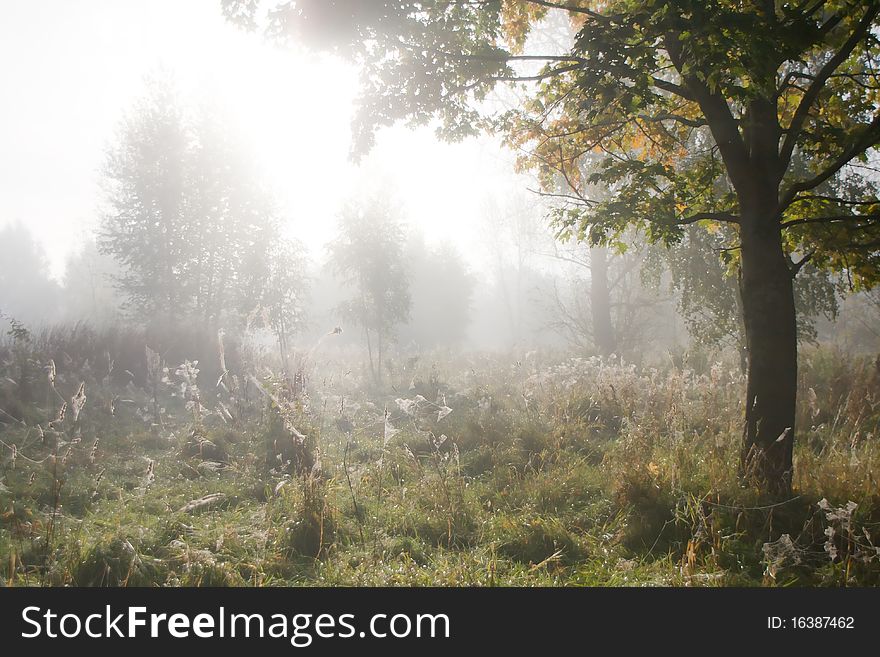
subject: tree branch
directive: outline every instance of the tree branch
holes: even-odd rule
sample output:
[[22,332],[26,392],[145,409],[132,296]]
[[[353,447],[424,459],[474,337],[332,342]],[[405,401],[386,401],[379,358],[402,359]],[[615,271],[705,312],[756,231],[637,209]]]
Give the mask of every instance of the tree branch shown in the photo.
[[539,81],[582,68],[581,63],[568,66],[560,67],[544,73],[530,76],[488,76],[488,80],[499,82],[524,82]]
[[542,197],[563,199],[585,205],[595,205],[599,203],[597,201],[573,194],[555,193],[541,191],[531,188],[527,188],[528,191]]
[[[536,61],[559,62],[577,62],[581,64],[586,64],[590,62],[587,59],[576,55],[514,55],[506,52],[495,55],[481,55],[450,52],[433,48],[426,51],[446,58],[455,60],[474,61],[509,62],[510,61]],[[422,50],[424,46],[409,42],[400,42],[407,47],[416,50]]]
[[[870,221],[880,220],[880,214],[871,214],[867,215],[838,215],[819,217],[812,217],[789,220],[780,224],[780,228],[787,228],[792,226],[812,224],[865,220]],[[862,226],[865,228],[871,227],[869,226]]]
[[808,263],[812,259],[816,252],[813,250],[806,254],[805,254],[803,258],[796,263],[792,262],[790,267],[791,277],[795,278],[804,265]]
[[650,122],[662,121],[667,120],[672,120],[691,127],[703,127],[709,125],[705,119],[694,119],[671,113],[663,113],[651,116],[643,114],[637,115],[637,118]]
[[652,76],[653,85],[659,89],[672,93],[687,100],[696,101],[695,95],[682,86],[655,76]]
[[880,200],[876,199],[863,201],[851,200],[825,195],[808,195],[804,196],[799,196],[792,201],[792,205],[802,202],[815,201],[826,201],[842,205],[847,205],[858,206],[862,205],[867,206],[880,204]]
[[803,7],[798,7],[798,9],[802,11],[805,17],[809,17],[824,6],[827,0],[819,0],[810,8],[806,8],[806,2]]
[[678,223],[683,224],[692,224],[702,220],[712,220],[726,223],[739,224],[739,216],[724,212],[701,212],[684,218]]
[[576,5],[569,5],[542,0],[524,0],[525,2],[551,9],[556,9],[568,11],[572,13],[584,14],[599,20],[608,20],[608,17],[602,15],[585,7],[583,7]]
[[672,63],[682,77],[689,92],[700,107],[707,121],[713,137],[719,149],[729,176],[735,188],[741,186],[749,175],[749,158],[748,151],[739,131],[737,123],[725,98],[717,93],[713,93],[705,83],[694,76],[683,76],[682,71],[684,66],[680,45],[675,34],[667,34],[664,39],[664,45]]
[[793,184],[785,193],[777,211],[777,216],[781,216],[782,212],[792,204],[799,193],[813,189],[833,176],[851,161],[866,150],[880,141],[880,114],[877,114],[864,132],[849,149],[845,150],[843,154],[823,171],[810,179]]
[[830,77],[845,61],[866,34],[870,32],[872,23],[880,11],[880,3],[875,3],[868,10],[845,43],[820,70],[802,98],[789,125],[781,151],[779,160],[780,174],[787,170],[794,148],[811,108]]

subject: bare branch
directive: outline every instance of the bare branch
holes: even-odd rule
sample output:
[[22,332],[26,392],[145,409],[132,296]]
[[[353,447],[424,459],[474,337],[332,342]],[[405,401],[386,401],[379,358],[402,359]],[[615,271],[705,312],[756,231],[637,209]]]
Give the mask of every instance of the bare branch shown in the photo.
[[[481,55],[451,52],[432,48],[427,51],[451,60],[476,61],[504,62],[513,61],[535,61],[558,62],[576,62],[582,64],[586,64],[590,62],[585,58],[573,55],[515,55],[505,52],[497,54],[483,54]],[[416,43],[402,41],[401,44],[413,49],[422,50],[424,47]]]
[[599,202],[585,197],[571,194],[555,193],[546,192],[527,187],[527,191],[528,191],[542,197],[562,199],[586,205],[594,205]]
[[524,82],[539,81],[582,68],[581,63],[568,66],[560,67],[543,73],[530,76],[489,76],[489,80],[500,82]]
[[827,0],[818,0],[812,7],[808,8],[805,6],[802,8],[798,8],[802,10],[804,17],[809,17],[824,6]]

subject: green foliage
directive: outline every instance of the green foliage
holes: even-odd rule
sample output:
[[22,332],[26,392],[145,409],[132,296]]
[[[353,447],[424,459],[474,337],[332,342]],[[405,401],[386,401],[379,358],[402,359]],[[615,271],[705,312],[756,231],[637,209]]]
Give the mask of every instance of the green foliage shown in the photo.
[[[505,60],[506,52],[500,45],[501,29],[501,3],[415,2],[374,3],[349,0],[329,4],[314,0],[282,6],[270,12],[269,35],[282,41],[333,50],[367,66],[363,78],[363,93],[359,102],[361,120],[356,123],[355,151],[363,154],[373,143],[375,126],[392,124],[402,119],[424,124],[439,116],[442,120],[438,132],[444,137],[456,139],[475,134],[480,116],[471,103],[485,99],[494,86],[494,76],[502,76],[512,71]],[[396,53],[403,43],[405,48],[400,57],[385,56]],[[225,5],[244,7],[233,0]]]
[[[736,232],[731,228],[724,226],[709,232],[701,227],[692,226],[685,229],[680,242],[661,252],[651,249],[645,269],[653,279],[652,284],[659,287],[662,270],[668,270],[670,277],[670,287],[677,292],[678,308],[687,325],[690,335],[699,344],[712,347],[732,346],[741,351],[745,349],[746,342],[742,317],[738,276],[739,264],[735,250]],[[797,309],[798,337],[803,343],[816,341],[816,320],[821,317],[832,320],[837,317],[839,300],[844,296],[844,286],[839,276],[810,264],[804,264],[794,282],[795,305]]]
[[[782,226],[788,255],[808,256],[817,267],[846,272],[856,285],[870,286],[877,278],[877,195],[864,165],[880,135],[880,121],[875,114],[879,88],[873,74],[880,48],[874,35],[880,4],[842,0],[834,3],[749,5],[726,0],[669,2],[619,0],[594,7],[573,2],[555,7],[527,0],[466,3],[438,1],[414,3],[303,2],[274,8],[270,13],[270,36],[341,53],[363,65],[357,150],[369,148],[375,128],[403,120],[423,124],[438,120],[440,134],[456,139],[484,126],[503,133],[511,144],[523,150],[522,166],[536,169],[547,190],[556,192],[562,178],[573,202],[557,207],[556,220],[563,234],[607,244],[635,224],[653,240],[669,244],[683,239],[683,227],[692,223],[735,223],[757,211],[757,223]],[[499,83],[513,83],[525,100],[500,116],[482,101]],[[226,0],[226,13],[241,20],[255,16],[255,4]],[[764,208],[740,207],[745,196],[768,184]],[[567,40],[565,47],[542,51],[544,32]],[[588,198],[589,185],[608,186],[613,192],[603,199]],[[598,169],[583,171],[582,158],[600,153]]]

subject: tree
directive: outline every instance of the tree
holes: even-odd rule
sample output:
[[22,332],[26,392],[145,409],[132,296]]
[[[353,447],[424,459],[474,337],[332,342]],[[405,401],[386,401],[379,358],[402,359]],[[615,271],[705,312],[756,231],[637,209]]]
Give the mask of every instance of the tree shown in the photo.
[[408,319],[411,305],[408,276],[405,267],[403,229],[386,202],[374,198],[362,205],[348,204],[341,213],[337,237],[328,247],[331,265],[337,274],[354,288],[354,296],[342,304],[343,314],[362,327],[368,351],[370,371],[375,383],[381,386],[383,358],[388,341],[393,338],[395,327]]
[[551,256],[566,266],[565,284],[556,286],[550,310],[554,325],[575,347],[592,350],[601,355],[622,354],[628,357],[646,353],[651,348],[659,349],[670,346],[662,330],[670,327],[657,321],[663,318],[668,325],[669,295],[660,294],[660,280],[652,277],[662,271],[652,265],[658,248],[647,244],[637,235],[626,235],[625,240],[627,248],[621,253],[609,247],[593,246],[577,242],[558,243]]
[[[710,232],[698,226],[690,226],[680,241],[661,252],[653,251],[645,269],[651,273],[652,282],[657,288],[661,272],[668,271],[670,275],[670,288],[675,293],[678,309],[686,324],[691,338],[704,346],[733,348],[740,354],[743,373],[747,371],[748,364],[745,333],[742,316],[740,295],[737,282],[739,266],[738,260],[730,255],[729,244],[736,240],[736,232],[729,226]],[[793,288],[797,313],[797,330],[799,342],[814,342],[817,338],[816,320],[821,316],[831,320],[837,317],[839,300],[844,292],[839,277],[827,270],[814,267],[807,262],[795,278]]]
[[425,244],[423,234],[414,233],[409,236],[405,249],[406,268],[409,273],[410,285],[411,309],[409,321],[400,330],[401,343],[409,342],[423,349],[459,344],[465,337],[470,320],[471,304],[476,280],[468,271],[460,255],[453,246],[445,243],[433,248]]
[[125,269],[117,282],[134,307],[145,316],[170,322],[173,317],[185,314],[181,301],[191,245],[187,237],[186,207],[187,165],[193,142],[173,87],[165,79],[150,80],[148,93],[136,103],[132,113],[124,119],[118,144],[109,152],[105,168],[105,179],[108,207],[104,215],[99,245],[102,252],[113,256]]
[[243,290],[252,290],[256,304],[251,314],[255,321],[248,322],[252,326],[261,324],[270,328],[276,337],[286,370],[290,372],[287,357],[290,337],[304,328],[305,318],[305,302],[308,294],[307,289],[306,257],[302,245],[297,242],[283,239],[277,241],[269,247],[268,258],[264,263],[261,258],[252,266],[246,267],[247,276]]
[[20,222],[13,222],[0,229],[0,311],[8,318],[29,324],[56,319],[59,313],[60,293],[59,287],[49,276],[49,266],[44,251],[24,224]]
[[[187,235],[191,240],[188,283],[194,314],[209,326],[232,322],[253,312],[265,294],[271,275],[277,278],[278,263],[273,261],[282,251],[291,257],[290,272],[302,269],[302,253],[294,244],[281,245],[280,216],[271,193],[261,185],[259,171],[237,134],[229,128],[229,122],[219,110],[202,108],[192,122],[193,147],[187,166],[192,180],[186,189],[188,206]],[[288,293],[297,295],[302,284],[288,279],[294,287]],[[296,322],[288,321],[288,331]]]
[[[281,219],[272,196],[262,184],[256,167],[220,112],[211,109],[191,110],[183,105],[169,79],[156,78],[149,81],[147,91],[124,120],[117,145],[111,149],[105,169],[108,200],[99,238],[101,251],[114,257],[123,269],[117,280],[133,311],[142,317],[168,325],[184,319],[197,322],[208,329],[243,327],[246,319],[267,309],[268,322],[284,344],[287,335],[300,324],[290,313],[302,306],[292,301],[303,293],[304,269],[301,249],[281,238]],[[269,285],[284,285],[271,291]]]
[[[588,341],[600,355],[607,356],[636,346],[640,341],[648,323],[646,310],[660,301],[655,297],[650,299],[642,293],[640,262],[654,252],[634,230],[619,237],[613,249],[602,244],[587,244],[584,251],[583,240],[568,239],[565,243],[557,240],[553,248],[555,258],[574,265],[582,271],[575,273],[577,288],[587,287],[589,295],[578,294],[579,298],[568,301],[556,294],[557,325],[578,342]],[[598,156],[586,155],[580,159],[579,179],[586,179],[589,171],[597,169]],[[596,200],[604,199],[607,191],[593,184],[579,187],[578,194]],[[564,196],[570,183],[564,176],[557,176],[557,192]],[[585,269],[589,274],[586,286],[580,275]]]
[[500,203],[493,197],[484,202],[482,221],[482,240],[491,260],[493,281],[502,302],[512,344],[521,346],[529,333],[533,333],[535,326],[531,320],[534,307],[531,299],[536,276],[535,261],[541,246],[548,242],[553,243],[552,237],[543,225],[542,210],[523,192],[511,194]]
[[[749,356],[741,469],[743,476],[775,495],[786,496],[791,488],[797,378],[797,337],[793,279],[806,263],[847,273],[856,286],[871,286],[877,280],[880,257],[880,211],[875,186],[863,168],[880,135],[877,26],[880,0],[609,0],[600,3],[577,0],[445,0],[394,3],[304,0],[283,4],[272,13],[272,30],[277,36],[338,49],[364,66],[357,145],[368,148],[376,127],[405,119],[422,124],[439,118],[441,136],[462,138],[484,125],[503,131],[511,143],[527,151],[522,164],[536,168],[553,194],[559,174],[571,184],[556,217],[561,228],[594,244],[605,243],[635,224],[654,241],[672,243],[680,239],[686,225],[731,225],[736,231],[742,313]],[[529,31],[549,15],[567,14],[574,29],[565,47],[536,52],[527,50]],[[588,151],[604,154],[600,169],[588,181],[609,186],[609,199],[598,202],[579,194],[578,161]],[[518,84],[524,99],[517,110],[492,118],[483,99],[501,82]],[[822,187],[831,180],[847,180],[841,195],[830,194]],[[793,166],[795,152],[803,154],[805,167]]]
[[101,253],[95,239],[90,239],[83,244],[79,250],[69,256],[66,262],[63,284],[62,305],[64,318],[69,321],[76,321],[84,319],[97,323],[111,323],[119,319],[120,311],[124,301],[113,284],[113,280],[121,274],[118,264],[111,256]]

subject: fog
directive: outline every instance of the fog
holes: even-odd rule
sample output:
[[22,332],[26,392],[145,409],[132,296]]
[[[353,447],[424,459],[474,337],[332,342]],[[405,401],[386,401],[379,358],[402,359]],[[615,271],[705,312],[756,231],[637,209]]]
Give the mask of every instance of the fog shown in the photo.
[[[0,31],[0,56],[17,64],[0,70],[2,88],[17,90],[0,109],[4,146],[0,158],[3,193],[0,197],[0,225],[8,242],[27,241],[22,229],[33,239],[33,274],[48,275],[47,289],[61,285],[72,289],[77,265],[88,266],[95,285],[112,295],[112,258],[102,258],[94,245],[105,201],[105,172],[107,153],[117,142],[121,124],[147,92],[151,79],[172,84],[182,112],[216,112],[242,147],[238,156],[248,158],[277,204],[282,233],[304,244],[312,267],[320,269],[340,211],[346,200],[379,188],[398,207],[401,222],[433,248],[451,248],[460,254],[465,268],[484,284],[498,273],[499,249],[486,208],[513,195],[523,204],[533,203],[532,230],[541,230],[545,221],[538,200],[526,198],[530,180],[513,172],[514,155],[490,137],[454,144],[438,141],[430,128],[411,129],[401,126],[383,130],[375,149],[361,163],[352,161],[350,137],[357,83],[355,67],[331,56],[275,47],[257,34],[246,34],[224,19],[213,1],[186,4],[125,2],[59,3],[50,11],[22,4],[8,9]],[[108,296],[99,304],[60,303],[61,296],[27,290],[27,304],[5,295],[2,306],[8,314],[38,324],[63,319],[101,320],[122,315],[112,306],[125,300]],[[488,318],[481,331],[506,343]],[[8,280],[14,280],[19,267],[7,259]],[[91,257],[102,261],[83,265]]]
[[164,0],[149,3],[127,2],[51,3],[51,9],[21,3],[5,8],[0,34],[0,56],[13,64],[0,70],[0,85],[14,91],[0,109],[4,147],[0,159],[3,193],[0,197],[0,226],[19,221],[28,227],[45,250],[53,278],[63,279],[66,259],[85,243],[99,222],[101,167],[124,115],[145,91],[145,78],[159,76],[174,80],[182,104],[191,108],[208,106],[220,111],[259,165],[262,177],[282,206],[285,233],[303,241],[317,256],[332,235],[336,216],[346,196],[380,183],[406,207],[407,222],[419,228],[432,242],[451,241],[477,265],[481,257],[474,228],[483,201],[523,186],[512,173],[512,156],[490,140],[453,145],[436,142],[430,129],[412,131],[402,128],[386,130],[370,159],[356,166],[349,157],[353,98],[357,90],[356,70],[336,57],[279,49],[255,34],[246,34],[224,19],[213,0],[182,4]]
[[702,585],[877,584],[880,562],[868,528],[877,525],[876,474],[880,458],[880,82],[878,3],[713,3],[717,17],[681,3],[508,0],[398,2],[343,0],[60,1],[6,4],[0,11],[0,471],[0,585],[218,586],[223,585]]
[[[448,253],[468,283],[445,294],[463,302],[458,325],[434,342],[461,347],[499,349],[545,346],[597,349],[585,290],[590,280],[589,249],[572,241],[556,242],[550,220],[551,202],[535,193],[540,184],[529,175],[515,173],[516,152],[503,146],[497,137],[481,136],[454,143],[437,139],[432,128],[401,125],[380,129],[375,147],[363,158],[352,158],[352,123],[358,86],[357,66],[337,56],[297,47],[280,48],[257,32],[246,32],[224,18],[214,1],[188,3],[128,2],[56,3],[51,10],[23,4],[7,8],[0,32],[0,56],[17,64],[0,70],[2,88],[16,90],[0,108],[4,148],[0,153],[0,227],[9,256],[5,258],[0,306],[6,315],[37,326],[59,321],[127,321],[136,317],[118,283],[126,267],[97,244],[107,209],[108,155],[124,141],[124,124],[134,119],[155,85],[166,86],[176,110],[188,122],[209,116],[236,145],[230,166],[246,166],[272,204],[279,235],[300,244],[310,280],[318,285],[309,296],[300,340],[341,322],[334,299],[327,257],[343,208],[354,199],[381,194],[403,228],[412,267],[427,253]],[[685,348],[690,342],[669,273],[654,273],[653,287],[642,293],[641,252],[637,247],[619,264],[626,276],[614,298],[615,321],[634,335],[620,338],[629,353]],[[439,270],[436,280],[414,280],[415,323],[430,321],[419,310],[430,306],[430,295],[446,285]],[[536,40],[552,42],[554,32],[568,29],[552,19]],[[649,330],[664,339],[639,346],[636,334]],[[503,106],[513,101],[503,91],[493,102]],[[401,340],[413,346],[418,342],[404,329]]]

